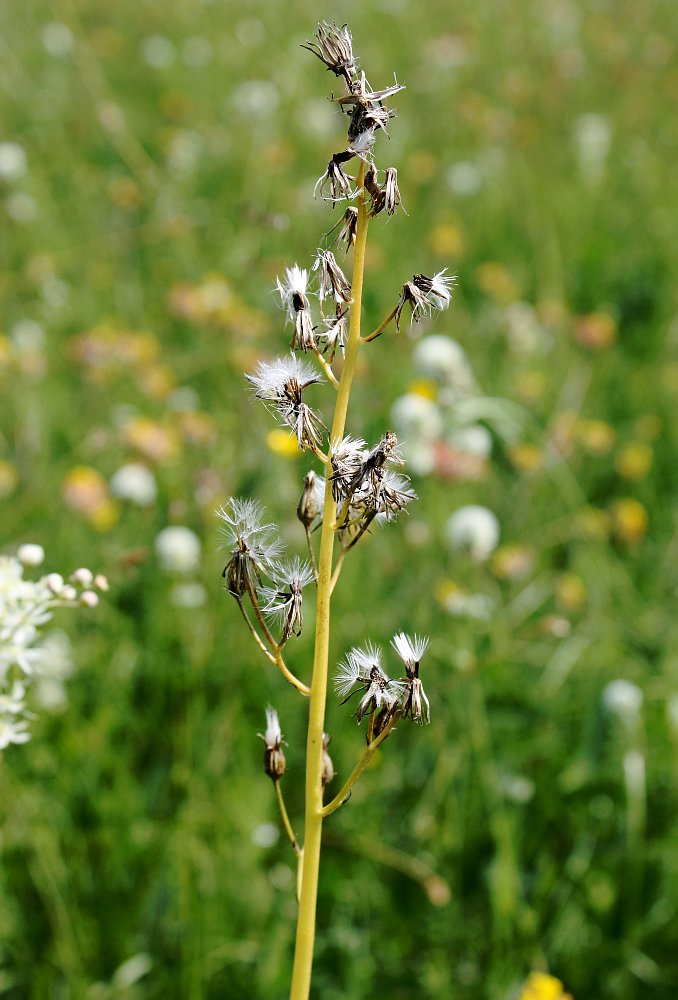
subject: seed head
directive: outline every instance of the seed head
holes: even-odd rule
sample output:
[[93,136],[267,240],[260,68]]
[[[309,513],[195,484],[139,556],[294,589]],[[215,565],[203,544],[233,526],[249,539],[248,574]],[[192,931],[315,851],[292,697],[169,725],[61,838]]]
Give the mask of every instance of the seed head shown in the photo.
[[271,363],[260,361],[254,373],[246,376],[253,388],[255,397],[260,399],[282,418],[283,422],[294,429],[300,449],[316,448],[321,444],[323,424],[319,416],[303,402],[303,392],[309,385],[324,381],[321,375],[310,365],[299,360],[296,355],[292,354],[287,358],[279,358]]
[[319,281],[318,298],[322,302],[331,297],[336,303],[347,303],[351,301],[351,285],[343,272],[336,262],[334,255],[330,250],[318,249],[312,271],[318,271]]
[[402,682],[390,680],[381,666],[382,653],[380,648],[369,642],[363,649],[355,647],[348,652],[344,661],[340,663],[335,676],[335,690],[346,701],[354,691],[364,691],[356,712],[357,721],[360,722],[366,713],[379,710],[383,707],[391,708],[397,705],[402,689]]
[[401,632],[394,636],[391,644],[405,665],[407,678],[403,682],[405,686],[402,700],[403,716],[409,716],[414,722],[422,724],[430,722],[430,705],[419,676],[420,661],[428,647],[429,639],[415,635],[411,637]]
[[343,76],[349,88],[356,77],[356,65],[352,47],[352,36],[346,24],[339,28],[335,22],[320,22],[316,31],[314,40],[305,42],[302,47],[313,53],[326,65],[327,69],[337,76]]
[[318,524],[322,517],[324,505],[325,485],[325,479],[311,470],[305,478],[303,491],[297,507],[297,516],[306,529]]
[[446,276],[446,268],[431,278],[421,274],[414,275],[413,279],[403,286],[400,299],[397,306],[395,317],[397,330],[399,330],[400,318],[403,309],[406,303],[410,304],[413,322],[418,322],[422,316],[430,315],[433,310],[443,310],[448,308],[451,300],[451,290],[456,282],[455,276]]
[[282,552],[283,544],[277,533],[277,528],[272,524],[263,524],[262,520],[265,510],[257,502],[247,499],[232,498],[216,512],[223,523],[220,531],[227,537],[224,546],[230,550],[230,558],[221,575],[226,579],[229,592],[239,598],[250,589],[254,590],[261,582],[261,574],[266,572]]
[[295,330],[290,346],[293,349],[297,348],[303,351],[313,350],[315,345],[310,305],[306,294],[308,279],[307,271],[294,264],[292,268],[287,268],[285,274],[285,280],[276,279],[276,287],[281,299],[281,304],[287,311],[288,320],[294,324]]
[[[352,176],[345,173],[341,164],[351,159],[355,153],[347,151],[347,152],[334,154],[328,163],[325,171],[316,182],[314,189],[314,198],[320,192],[321,198],[334,202],[355,198],[358,192],[352,185],[353,180]],[[329,198],[324,192],[329,188]]]
[[275,782],[285,773],[286,763],[282,745],[283,739],[277,712],[272,706],[267,706],[266,711],[267,728],[264,734],[257,734],[265,741],[264,764],[264,769],[267,775]]
[[309,563],[302,562],[298,556],[287,563],[274,563],[269,572],[273,585],[262,587],[260,592],[263,612],[278,622],[282,630],[280,644],[285,643],[292,634],[299,636],[303,628],[302,597],[303,588],[314,579],[313,569]]

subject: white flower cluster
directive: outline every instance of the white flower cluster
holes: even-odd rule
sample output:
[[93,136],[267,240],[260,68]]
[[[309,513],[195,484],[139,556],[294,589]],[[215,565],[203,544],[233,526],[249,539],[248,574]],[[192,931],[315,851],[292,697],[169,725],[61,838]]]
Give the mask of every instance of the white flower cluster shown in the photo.
[[44,561],[44,551],[40,545],[27,544],[20,547],[16,556],[0,556],[0,750],[12,744],[26,743],[30,738],[29,723],[34,716],[28,707],[27,694],[29,688],[35,684],[41,702],[45,707],[58,705],[61,682],[71,672],[68,650],[62,638],[54,633],[44,633],[43,628],[51,619],[56,608],[67,606],[95,607],[99,600],[98,591],[108,590],[107,579],[83,567],[75,571],[67,583],[59,573],[50,573],[35,580],[24,577],[25,568],[39,566]]

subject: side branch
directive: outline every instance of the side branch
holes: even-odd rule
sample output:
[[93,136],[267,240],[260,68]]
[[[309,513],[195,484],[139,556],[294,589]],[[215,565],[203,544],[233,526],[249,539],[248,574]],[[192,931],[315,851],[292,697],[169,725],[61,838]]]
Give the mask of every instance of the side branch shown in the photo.
[[322,810],[322,817],[329,816],[344,804],[349,797],[353,786],[360,777],[374,755],[380,744],[385,740],[392,730],[396,722],[402,713],[398,710],[378,737],[371,742],[361,756],[353,771],[340,791]]
[[398,307],[396,306],[376,329],[372,333],[365,337],[362,337],[361,340],[364,344],[372,341],[378,338],[395,317],[397,312]]

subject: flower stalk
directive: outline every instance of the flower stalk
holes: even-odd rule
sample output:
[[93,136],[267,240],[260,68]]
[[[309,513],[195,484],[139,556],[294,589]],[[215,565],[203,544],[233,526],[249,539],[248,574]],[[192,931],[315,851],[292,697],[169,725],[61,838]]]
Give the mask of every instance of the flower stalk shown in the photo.
[[[336,508],[331,489],[332,464],[329,459],[326,468],[326,487],[319,555],[314,666],[311,686],[307,742],[304,850],[301,871],[301,889],[290,1000],[304,1000],[309,996],[313,955],[323,815],[322,790],[322,757],[327,689],[332,577]],[[365,165],[362,161],[357,182],[359,193],[352,290],[353,299],[345,361],[338,389],[331,431],[331,441],[343,438],[353,377],[360,344],[361,309],[368,222],[363,186]]]
[[[431,278],[418,273],[403,285],[398,302],[381,325],[367,337],[360,335],[368,221],[383,211],[392,216],[401,201],[396,168],[387,167],[382,187],[373,154],[377,131],[384,131],[394,114],[384,102],[403,88],[399,83],[374,91],[353,58],[351,31],[332,23],[320,24],[313,41],[304,46],[346,83],[347,93],[333,102],[349,120],[347,144],[333,155],[315,189],[327,202],[351,201],[335,240],[354,252],[352,280],[348,280],[329,246],[317,249],[311,272],[295,263],[275,285],[288,322],[294,329],[287,356],[260,362],[247,377],[252,393],[296,439],[299,451],[313,454],[323,465],[323,474],[308,471],[296,513],[304,529],[310,562],[280,560],[284,545],[274,525],[264,523],[264,508],[252,500],[232,499],[218,512],[230,555],[222,574],[259,650],[309,702],[305,771],[305,807],[303,847],[298,841],[284,803],[280,780],[286,769],[282,737],[276,711],[268,707],[264,771],[273,779],[282,824],[297,856],[297,897],[299,905],[290,999],[308,1000],[311,985],[323,820],[347,801],[354,786],[399,720],[428,723],[430,706],[419,676],[419,662],[429,641],[400,631],[391,642],[407,674],[391,679],[382,667],[382,648],[371,642],[352,648],[338,667],[333,683],[344,704],[357,695],[356,722],[367,716],[367,745],[339,793],[323,806],[324,786],[335,778],[325,723],[329,668],[331,598],[348,553],[377,525],[392,521],[417,497],[408,478],[399,471],[404,464],[395,434],[387,429],[372,448],[362,438],[345,433],[350,398],[360,347],[376,339],[393,320],[397,332],[402,309],[409,303],[414,323],[449,304],[453,279],[443,271]],[[284,661],[304,625],[303,588],[314,581],[316,589],[315,643],[311,681],[307,686]],[[328,428],[312,400],[317,385],[329,383],[335,391],[333,416]],[[337,357],[344,357],[339,377],[333,366]],[[357,173],[346,172],[351,161],[357,162]],[[313,322],[316,306],[320,306],[320,323]],[[320,534],[316,556],[313,535]]]

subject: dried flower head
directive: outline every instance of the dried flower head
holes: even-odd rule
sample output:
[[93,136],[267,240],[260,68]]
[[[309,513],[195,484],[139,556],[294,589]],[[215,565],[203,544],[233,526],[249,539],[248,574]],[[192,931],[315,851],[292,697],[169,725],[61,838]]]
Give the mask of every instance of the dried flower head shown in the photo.
[[377,91],[373,90],[366,78],[365,74],[361,73],[348,87],[349,93],[334,100],[350,118],[348,133],[351,143],[368,130],[385,129],[389,121],[396,114],[385,106],[384,101],[405,88],[395,81],[394,85]]
[[402,691],[402,682],[390,680],[381,665],[382,655],[381,649],[369,642],[364,648],[353,647],[347,654],[345,660],[339,664],[335,678],[335,689],[344,702],[354,693],[361,690],[364,692],[356,711],[356,716],[359,723],[367,712],[379,711],[383,707],[390,709],[397,705]]
[[301,268],[295,263],[292,268],[286,268],[284,283],[276,278],[276,287],[281,299],[281,304],[287,311],[288,320],[293,323],[295,330],[290,346],[293,349],[297,348],[303,351],[312,350],[316,347],[313,334],[313,325],[309,301],[306,294],[308,281],[308,274],[306,270]]
[[297,516],[306,529],[314,528],[322,519],[325,491],[325,479],[311,470],[305,477],[303,490],[297,508]]
[[329,298],[333,299],[337,303],[347,303],[351,301],[351,285],[343,272],[336,262],[334,254],[329,250],[318,249],[312,271],[318,271],[319,281],[318,298],[322,302]]
[[332,491],[334,500],[349,499],[354,489],[353,484],[363,465],[364,459],[367,453],[365,441],[361,438],[356,439],[347,434],[343,439],[332,443],[330,451],[331,464],[333,472],[331,478]]
[[314,573],[310,564],[295,557],[287,563],[275,563],[268,573],[274,584],[262,587],[260,593],[263,613],[278,622],[282,631],[280,643],[285,643],[292,634],[299,636],[303,628],[302,597],[303,588],[314,579]]
[[358,210],[353,206],[348,206],[341,221],[341,227],[336,238],[338,244],[345,243],[346,247],[346,253],[355,243],[357,230]]
[[430,722],[430,705],[419,677],[419,669],[420,661],[429,645],[429,639],[415,635],[411,637],[401,632],[394,636],[391,644],[405,665],[407,678],[404,682],[404,689],[402,702],[403,716],[409,716],[414,722],[422,724]]
[[433,310],[443,310],[448,308],[451,300],[451,290],[456,282],[455,276],[446,276],[446,268],[431,278],[421,274],[414,275],[413,279],[403,285],[400,299],[396,308],[395,318],[397,330],[399,329],[400,317],[405,304],[409,302],[413,321],[418,322],[422,316],[430,315]]
[[324,319],[325,329],[317,332],[317,338],[322,354],[329,354],[329,362],[333,361],[337,348],[339,348],[345,357],[345,349],[348,336],[348,310],[338,307],[335,316]]
[[226,579],[229,592],[239,599],[247,591],[254,591],[262,582],[261,575],[268,572],[271,566],[282,552],[283,544],[277,534],[277,528],[272,524],[262,524],[264,509],[256,502],[249,499],[230,498],[229,502],[217,511],[217,516],[223,521],[222,532],[226,537],[225,547],[230,548],[230,558],[221,575]]
[[[334,202],[355,198],[358,192],[353,185],[354,178],[344,172],[342,165],[353,157],[354,153],[349,151],[334,154],[328,162],[325,172],[321,175],[314,187],[314,198],[319,193],[323,199]],[[329,198],[324,192],[329,188]]]
[[352,47],[352,36],[346,24],[340,28],[333,22],[321,22],[316,30],[314,40],[305,42],[302,47],[313,53],[324,63],[328,70],[345,79],[347,86],[351,86],[356,77],[356,65]]
[[267,728],[264,734],[257,734],[265,741],[264,764],[264,769],[267,775],[275,782],[285,773],[286,765],[285,757],[282,748],[283,739],[277,712],[272,706],[267,706],[266,711]]
[[309,385],[324,381],[322,377],[312,366],[301,361],[292,353],[288,358],[279,358],[270,363],[260,361],[254,373],[246,376],[253,388],[255,397],[263,401],[279,414],[285,424],[293,428],[300,449],[316,448],[320,445],[324,426],[320,418],[303,400],[303,392]]
[[383,188],[384,200],[383,208],[388,215],[393,215],[398,207],[401,203],[401,197],[397,180],[397,169],[393,167],[388,167],[385,172],[385,179]]

